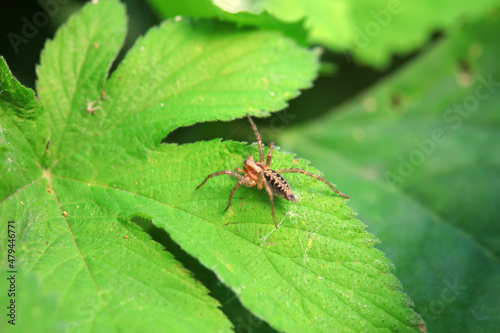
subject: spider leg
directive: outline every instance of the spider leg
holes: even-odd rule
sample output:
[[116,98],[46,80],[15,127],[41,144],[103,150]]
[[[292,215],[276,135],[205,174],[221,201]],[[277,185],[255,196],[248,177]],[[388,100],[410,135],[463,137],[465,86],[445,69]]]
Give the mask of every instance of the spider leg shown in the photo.
[[229,201],[227,206],[224,211],[227,211],[231,205],[232,198],[237,189],[244,183],[244,180],[239,180],[231,192],[229,197]]
[[270,142],[269,147],[269,151],[266,160],[266,168],[269,168],[271,163],[273,151],[274,146],[274,142]]
[[247,115],[247,116],[250,122],[254,132],[257,139],[258,148],[259,152],[259,157],[261,164],[264,160],[264,152],[262,146],[262,141],[259,133],[255,124],[248,114]]
[[263,188],[263,181],[264,177],[262,173],[259,173],[257,176],[257,181],[256,183],[257,187],[259,190]]
[[310,176],[318,180],[323,182],[329,186],[334,192],[343,197],[349,199],[350,197],[340,192],[331,184],[325,179],[322,177],[311,173],[301,169],[295,168],[288,168],[284,169],[277,170],[275,171],[281,174],[282,173],[300,173],[305,175]]
[[278,228],[277,222],[276,221],[274,207],[273,194],[271,189],[267,181],[264,177],[263,173],[261,171],[262,182],[263,182],[269,197],[270,201],[273,218],[276,229]]
[[221,170],[223,171],[216,172],[211,174],[207,176],[201,184],[196,187],[196,189],[198,189],[206,183],[209,178],[210,180],[210,178],[222,175],[229,175],[239,180],[239,182],[241,182],[243,183],[245,178],[241,175],[233,171],[229,170]]

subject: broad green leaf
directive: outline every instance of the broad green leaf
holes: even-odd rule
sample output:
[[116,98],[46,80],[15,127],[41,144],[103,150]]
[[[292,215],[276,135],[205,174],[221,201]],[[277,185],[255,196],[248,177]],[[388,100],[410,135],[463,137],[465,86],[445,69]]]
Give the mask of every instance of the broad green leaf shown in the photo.
[[[356,218],[344,199],[336,196],[323,184],[300,175],[287,176],[299,199],[296,205],[276,199],[276,213],[281,227],[275,230],[266,193],[252,188],[239,190],[229,211],[223,213],[234,180],[228,177],[215,178],[198,190],[194,190],[209,172],[240,167],[246,155],[258,156],[256,149],[243,143],[212,141],[181,145],[159,143],[167,134],[177,128],[208,120],[230,120],[248,113],[261,116],[285,107],[286,101],[311,84],[318,67],[317,52],[305,50],[276,32],[241,30],[226,24],[178,19],[165,22],[141,37],[108,79],[108,69],[123,40],[125,20],[123,8],[115,0],[86,5],[80,14],[73,16],[44,49],[38,71],[39,106],[27,90],[9,78],[5,102],[14,95],[23,97],[25,105],[38,105],[38,121],[44,120],[48,131],[33,133],[15,127],[26,111],[11,103],[2,103],[0,128],[14,137],[3,137],[6,156],[25,156],[33,164],[20,189],[14,179],[24,171],[17,163],[9,169],[9,158],[1,159],[7,186],[1,192],[0,215],[3,221],[16,221],[18,268],[40,287],[33,308],[46,298],[54,315],[43,325],[51,330],[104,331],[230,331],[231,324],[220,311],[218,302],[167,252],[132,221],[143,218],[166,230],[174,241],[218,276],[240,299],[245,307],[280,331],[411,331],[426,330],[391,271],[392,265],[373,245],[376,241]],[[320,173],[292,155],[275,150],[273,168],[296,166]],[[38,150],[33,137],[52,142]],[[35,331],[36,321],[22,323]],[[40,317],[34,312],[26,320]]]
[[163,17],[171,17],[177,15],[186,15],[198,17],[214,17],[249,25],[268,26],[273,17],[285,23],[303,22],[308,41],[313,44],[321,44],[335,51],[345,53],[349,62],[352,56],[357,60],[380,68],[388,64],[393,53],[407,53],[424,44],[436,30],[454,30],[458,21],[464,18],[473,19],[498,6],[498,1],[493,0],[465,1],[415,1],[403,0],[379,1],[369,0],[352,2],[343,0],[328,1],[320,0],[265,0],[259,1],[239,0],[235,1],[223,0],[194,0],[184,1],[173,4],[158,0],[148,0]]
[[437,44],[427,53],[395,75],[329,116],[302,128],[287,131],[279,138],[287,147],[310,159],[352,196],[351,204],[365,223],[382,241],[380,247],[397,266],[396,272],[431,331],[491,332],[500,330],[499,306],[500,284],[500,227],[498,223],[500,186],[499,133],[500,117],[497,111],[500,100],[500,73],[498,65],[500,22],[497,15],[493,15]]
[[[182,248],[213,270],[224,283],[233,288],[245,306],[280,330],[291,331],[311,330],[320,332],[332,327],[357,331],[379,327],[390,327],[396,331],[405,331],[418,324],[418,317],[406,308],[410,302],[399,290],[399,284],[389,273],[391,266],[380,252],[373,249],[374,238],[363,231],[363,226],[353,218],[343,199],[332,197],[329,189],[297,176],[289,178],[301,200],[295,205],[277,203],[276,212],[281,227],[275,230],[266,193],[243,188],[233,200],[233,206],[223,215],[229,192],[235,183],[232,179],[222,178],[209,183],[196,192],[195,188],[208,172],[240,166],[244,157],[257,152],[241,143],[227,142],[221,143],[217,140],[182,146],[164,145],[156,152],[147,155],[148,165],[130,163],[115,170],[118,175],[104,186],[110,202],[134,204],[130,211],[122,213],[125,219],[145,211],[156,225],[165,229]],[[64,179],[56,183],[62,193],[78,192],[73,186],[87,188],[88,184],[78,184]],[[302,167],[304,163],[295,164],[292,156],[280,154],[274,164],[276,168],[292,165]],[[79,201],[68,200],[70,204],[63,208],[70,214],[78,209]]]

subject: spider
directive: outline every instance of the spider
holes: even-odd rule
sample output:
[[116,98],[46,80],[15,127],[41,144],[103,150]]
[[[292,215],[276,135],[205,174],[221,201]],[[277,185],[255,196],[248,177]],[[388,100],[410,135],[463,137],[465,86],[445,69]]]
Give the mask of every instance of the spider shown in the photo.
[[348,199],[350,197],[338,191],[335,187],[322,177],[298,168],[287,168],[276,170],[270,169],[274,145],[274,141],[270,143],[267,157],[264,161],[264,152],[261,138],[256,126],[251,118],[247,113],[247,116],[252,127],[257,140],[259,155],[259,162],[256,162],[251,155],[246,158],[242,169],[238,167],[234,171],[228,170],[224,170],[208,175],[201,184],[196,187],[197,190],[206,183],[210,178],[222,175],[228,175],[237,179],[238,181],[232,190],[229,196],[229,201],[225,211],[227,211],[231,205],[232,198],[238,188],[242,185],[249,187],[257,186],[258,190],[265,188],[269,197],[273,219],[276,229],[278,226],[275,217],[273,195],[275,194],[291,202],[296,203],[296,198],[292,192],[289,183],[280,175],[283,173],[300,173],[314,178],[327,184],[334,192],[343,197]]

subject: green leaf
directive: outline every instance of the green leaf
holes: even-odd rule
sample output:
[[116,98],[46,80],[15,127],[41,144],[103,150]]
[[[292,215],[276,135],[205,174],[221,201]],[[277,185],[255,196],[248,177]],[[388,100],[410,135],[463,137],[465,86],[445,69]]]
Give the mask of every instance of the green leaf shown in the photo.
[[40,64],[37,68],[38,79],[36,83],[38,93],[46,111],[47,120],[50,125],[50,146],[47,165],[60,158],[79,141],[85,141],[101,133],[108,125],[106,117],[88,117],[93,108],[99,110],[101,99],[105,97],[104,85],[112,62],[122,45],[126,31],[125,8],[114,1],[103,1],[97,5],[84,7],[80,15],[75,15],[70,18],[63,29],[58,30],[54,39],[47,42],[41,56]]
[[[238,30],[227,24],[179,19],[165,22],[141,37],[108,79],[108,70],[123,40],[125,21],[124,8],[114,0],[88,4],[64,26],[46,46],[42,54],[37,85],[40,102],[13,78],[3,62],[2,73],[9,74],[2,84],[1,123],[3,151],[1,166],[6,175],[1,194],[0,213],[2,221],[16,221],[16,268],[25,274],[18,281],[40,287],[23,328],[35,331],[38,305],[46,299],[53,315],[43,323],[48,331],[70,330],[87,331],[229,331],[232,325],[217,307],[221,306],[173,257],[132,221],[145,218],[168,232],[174,242],[208,268],[239,297],[245,307],[280,331],[414,331],[426,329],[392,273],[390,263],[373,245],[377,240],[366,232],[342,197],[338,197],[324,184],[297,174],[287,176],[299,200],[295,205],[276,198],[276,213],[281,227],[275,230],[266,193],[252,188],[239,189],[228,212],[223,212],[235,180],[228,177],[215,178],[197,191],[196,187],[210,172],[240,167],[246,155],[258,156],[255,146],[220,140],[182,145],[160,143],[175,128],[209,120],[230,120],[248,113],[261,116],[282,108],[304,88],[309,87],[318,69],[318,52],[305,50],[277,32]],[[290,154],[280,153],[276,146],[272,168],[297,167],[320,173]],[[15,95],[22,105],[36,105],[38,118],[24,120],[36,133],[18,126],[25,111],[11,102]],[[7,244],[7,224],[2,223],[1,243]],[[46,125],[41,133],[34,125],[38,122]],[[25,173],[21,185],[15,178]],[[29,162],[28,172],[22,168]]]
[[461,26],[465,20],[472,21],[482,16],[488,11],[498,6],[498,1],[492,0],[481,0],[473,2],[464,0],[458,1],[434,1],[430,0],[418,1],[404,0],[384,1],[365,0],[347,3],[352,6],[347,10],[348,15],[352,18],[350,22],[350,35],[344,40],[337,38],[335,32],[328,29],[328,25],[323,25],[319,28],[325,31],[323,39],[314,41],[323,41],[329,47],[342,52],[350,52],[356,60],[378,67],[383,67],[389,64],[393,54],[406,54],[425,44],[436,31],[451,32]]
[[[275,230],[266,194],[252,189],[242,190],[233,200],[233,206],[223,215],[229,192],[235,181],[226,178],[211,182],[197,192],[195,188],[209,172],[241,165],[242,157],[257,152],[240,143],[212,141],[182,146],[166,145],[146,157],[150,166],[128,164],[127,170],[117,168],[116,173],[121,174],[104,186],[108,202],[132,204],[124,217],[147,211],[156,225],[167,230],[173,239],[185,250],[217,273],[218,277],[235,291],[244,305],[277,328],[288,331],[301,331],[312,325],[318,332],[330,327],[358,330],[371,327],[388,326],[404,331],[415,325],[418,318],[406,309],[409,300],[399,292],[399,284],[389,273],[391,266],[372,246],[375,241],[352,216],[343,199],[331,197],[330,190],[309,181],[300,182],[300,177],[288,177],[301,199],[295,206],[277,202],[276,212],[281,227]],[[71,188],[73,182],[62,180],[56,183],[62,193],[80,193],[88,184],[79,184],[77,188]],[[292,156],[280,155],[273,165],[277,168],[292,165],[305,168],[305,163],[294,164]],[[71,215],[78,210],[79,200],[71,198],[66,200],[72,204],[63,207]]]
[[250,1],[246,0],[233,1],[219,0],[192,0],[179,2],[175,5],[158,0],[148,0],[163,17],[172,17],[176,15],[188,15],[198,17],[214,17],[239,23],[264,27],[274,18],[288,24],[303,22],[308,42],[312,44],[321,44],[338,52],[345,53],[349,62],[352,56],[357,60],[378,67],[386,66],[391,59],[393,53],[403,54],[414,50],[425,43],[436,30],[451,31],[456,28],[458,20],[477,18],[488,10],[496,7],[498,2],[494,0],[466,1],[398,1],[367,0],[363,1],[285,0]]
[[496,60],[500,50],[496,37],[500,32],[499,15],[493,15],[442,42],[398,73],[327,117],[303,127],[288,131],[279,138],[288,149],[297,151],[321,167],[330,178],[338,182],[352,197],[351,203],[362,219],[382,241],[380,247],[397,266],[397,274],[431,331],[491,332],[500,330],[499,304],[500,284],[500,227],[497,222],[500,211],[497,202],[500,186],[499,133],[500,117],[497,111],[500,100],[500,73]]
[[[161,17],[166,18],[178,17],[179,15],[184,16],[198,18],[218,18],[218,19],[237,23],[238,25],[256,27],[267,30],[281,31],[287,36],[295,39],[299,44],[307,44],[307,32],[304,28],[304,24],[303,20],[298,20],[294,22],[290,22],[290,20],[281,20],[277,17],[261,10],[260,1],[242,2],[246,10],[240,10],[239,12],[231,11],[226,11],[227,7],[223,6],[220,7],[216,5],[216,1],[208,0],[191,0],[185,1],[167,2],[159,0],[149,0],[150,4]],[[232,4],[239,4],[235,2],[227,4],[230,8]]]
[[47,127],[41,116],[43,111],[38,102],[34,97],[34,92],[30,89],[23,87],[12,75],[3,57],[0,57],[0,108],[2,112],[0,116],[0,155],[2,162],[0,166],[0,200],[4,200],[9,195],[22,188],[41,175],[39,156],[43,155],[47,142]]

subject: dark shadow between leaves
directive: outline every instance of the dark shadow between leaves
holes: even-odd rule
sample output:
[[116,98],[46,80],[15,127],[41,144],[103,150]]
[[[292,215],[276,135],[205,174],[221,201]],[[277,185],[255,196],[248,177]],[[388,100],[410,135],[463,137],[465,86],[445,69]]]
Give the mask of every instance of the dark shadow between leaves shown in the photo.
[[137,214],[129,219],[135,224],[148,234],[155,241],[160,244],[169,252],[188,270],[189,270],[194,278],[205,286],[210,291],[210,295],[218,301],[221,305],[221,310],[228,319],[232,322],[235,332],[248,333],[259,332],[270,333],[277,332],[266,322],[261,320],[255,316],[242,305],[236,294],[219,280],[214,273],[202,265],[198,260],[187,253],[176,243],[172,239],[167,232],[155,226],[149,218]]

